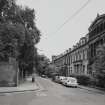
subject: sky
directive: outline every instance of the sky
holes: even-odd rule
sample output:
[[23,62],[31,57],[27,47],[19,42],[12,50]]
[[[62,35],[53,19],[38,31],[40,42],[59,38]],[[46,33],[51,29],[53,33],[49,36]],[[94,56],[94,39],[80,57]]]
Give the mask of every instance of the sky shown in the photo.
[[[79,40],[80,38],[85,36],[88,32],[88,29],[92,22],[93,22],[97,15],[98,12],[100,15],[105,13],[105,0],[18,0],[17,3],[20,5],[27,6],[35,9],[36,16],[36,20],[35,21],[38,28],[41,32],[41,39],[39,43],[35,46],[38,48],[38,52],[45,55],[49,58],[51,59],[51,56],[54,55],[58,55],[62,53],[66,50],[73,47]],[[87,4],[79,13],[74,16],[73,16],[85,3],[87,3]],[[69,18],[69,21],[65,23],[66,22]],[[88,3],[87,2],[88,1]]]

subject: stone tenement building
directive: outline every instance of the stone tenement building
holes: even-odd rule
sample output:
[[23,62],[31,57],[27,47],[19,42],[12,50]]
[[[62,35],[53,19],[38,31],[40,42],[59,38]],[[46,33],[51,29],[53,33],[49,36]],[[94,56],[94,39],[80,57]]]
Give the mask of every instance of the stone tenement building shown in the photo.
[[[96,55],[96,50],[99,45],[103,45],[105,42],[105,14],[101,15],[98,14],[95,20],[93,21],[88,30],[89,30],[89,65],[91,65],[93,63],[94,59],[94,58]],[[90,70],[89,73],[89,74],[94,75],[95,70],[94,72],[94,70]]]
[[70,76],[72,74],[86,74],[88,73],[87,69],[88,63],[88,54],[87,56],[88,52],[88,43],[87,45],[88,41],[88,35],[85,35],[87,36],[81,38],[79,42],[74,46],[73,46],[72,50],[71,48],[64,52],[64,53],[57,56],[53,56],[52,58],[52,62],[58,67],[58,69],[62,70],[60,71],[61,73],[64,68],[65,72],[66,73],[62,72],[67,76]]
[[97,46],[102,45],[104,42],[105,44],[105,14],[102,15],[97,15],[96,19],[93,21],[88,30],[89,30],[89,32],[85,37],[81,38],[79,42],[74,46],[73,46],[72,50],[71,48],[64,52],[64,53],[57,56],[53,56],[52,59],[53,64],[55,64],[61,71],[62,73],[63,68],[67,67],[66,68],[65,71],[65,75],[68,76],[72,74],[78,74],[82,75],[80,74],[89,75],[94,75],[95,70],[89,69],[89,67],[93,62],[95,55],[96,57],[96,52]]

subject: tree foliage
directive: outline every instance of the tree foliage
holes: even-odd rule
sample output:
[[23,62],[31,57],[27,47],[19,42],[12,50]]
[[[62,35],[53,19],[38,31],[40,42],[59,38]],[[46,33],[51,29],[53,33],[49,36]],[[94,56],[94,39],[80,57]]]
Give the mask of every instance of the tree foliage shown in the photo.
[[19,49],[22,45],[23,46],[25,39],[25,31],[24,27],[20,24],[13,25],[6,23],[2,24],[4,23],[0,24],[0,56],[1,60],[6,59],[8,59],[8,57],[13,57],[17,58],[20,52],[19,53]]
[[32,9],[28,7],[24,7],[17,5],[15,0],[0,0],[0,59],[3,60],[8,59],[10,57],[15,57],[19,63],[19,65],[24,66],[34,65],[36,51],[35,44],[37,44],[40,40],[40,32],[36,26],[35,21],[35,13],[34,9]]
[[44,55],[39,55],[37,56],[38,58],[37,62],[38,60],[37,65],[37,71],[40,75],[43,74],[49,76],[47,77],[52,77],[52,76],[60,74],[59,73],[59,69],[53,64],[51,64],[49,59]]
[[45,74],[46,71],[49,64],[49,59],[44,55],[38,55],[37,58],[37,72],[40,74]]

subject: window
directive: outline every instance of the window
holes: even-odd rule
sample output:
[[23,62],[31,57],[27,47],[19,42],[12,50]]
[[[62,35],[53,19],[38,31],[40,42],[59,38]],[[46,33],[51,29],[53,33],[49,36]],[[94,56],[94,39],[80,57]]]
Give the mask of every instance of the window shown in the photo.
[[104,30],[105,28],[105,21],[104,23]]
[[83,75],[85,72],[85,65],[83,65]]
[[99,32],[99,25],[97,28],[97,35]]
[[104,31],[103,30],[103,24],[101,24],[100,27],[100,32]]

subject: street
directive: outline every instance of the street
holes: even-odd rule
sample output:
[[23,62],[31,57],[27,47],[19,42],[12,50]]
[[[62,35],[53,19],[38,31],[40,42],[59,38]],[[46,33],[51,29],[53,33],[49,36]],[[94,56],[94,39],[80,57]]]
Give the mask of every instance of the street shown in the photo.
[[37,84],[39,85],[40,89],[41,90],[31,92],[15,93],[7,93],[0,95],[0,105],[105,105],[105,95],[104,93],[100,93],[79,88],[72,88],[66,87],[60,84],[58,84],[54,82],[47,78],[36,77],[38,78],[36,78],[37,80]]

